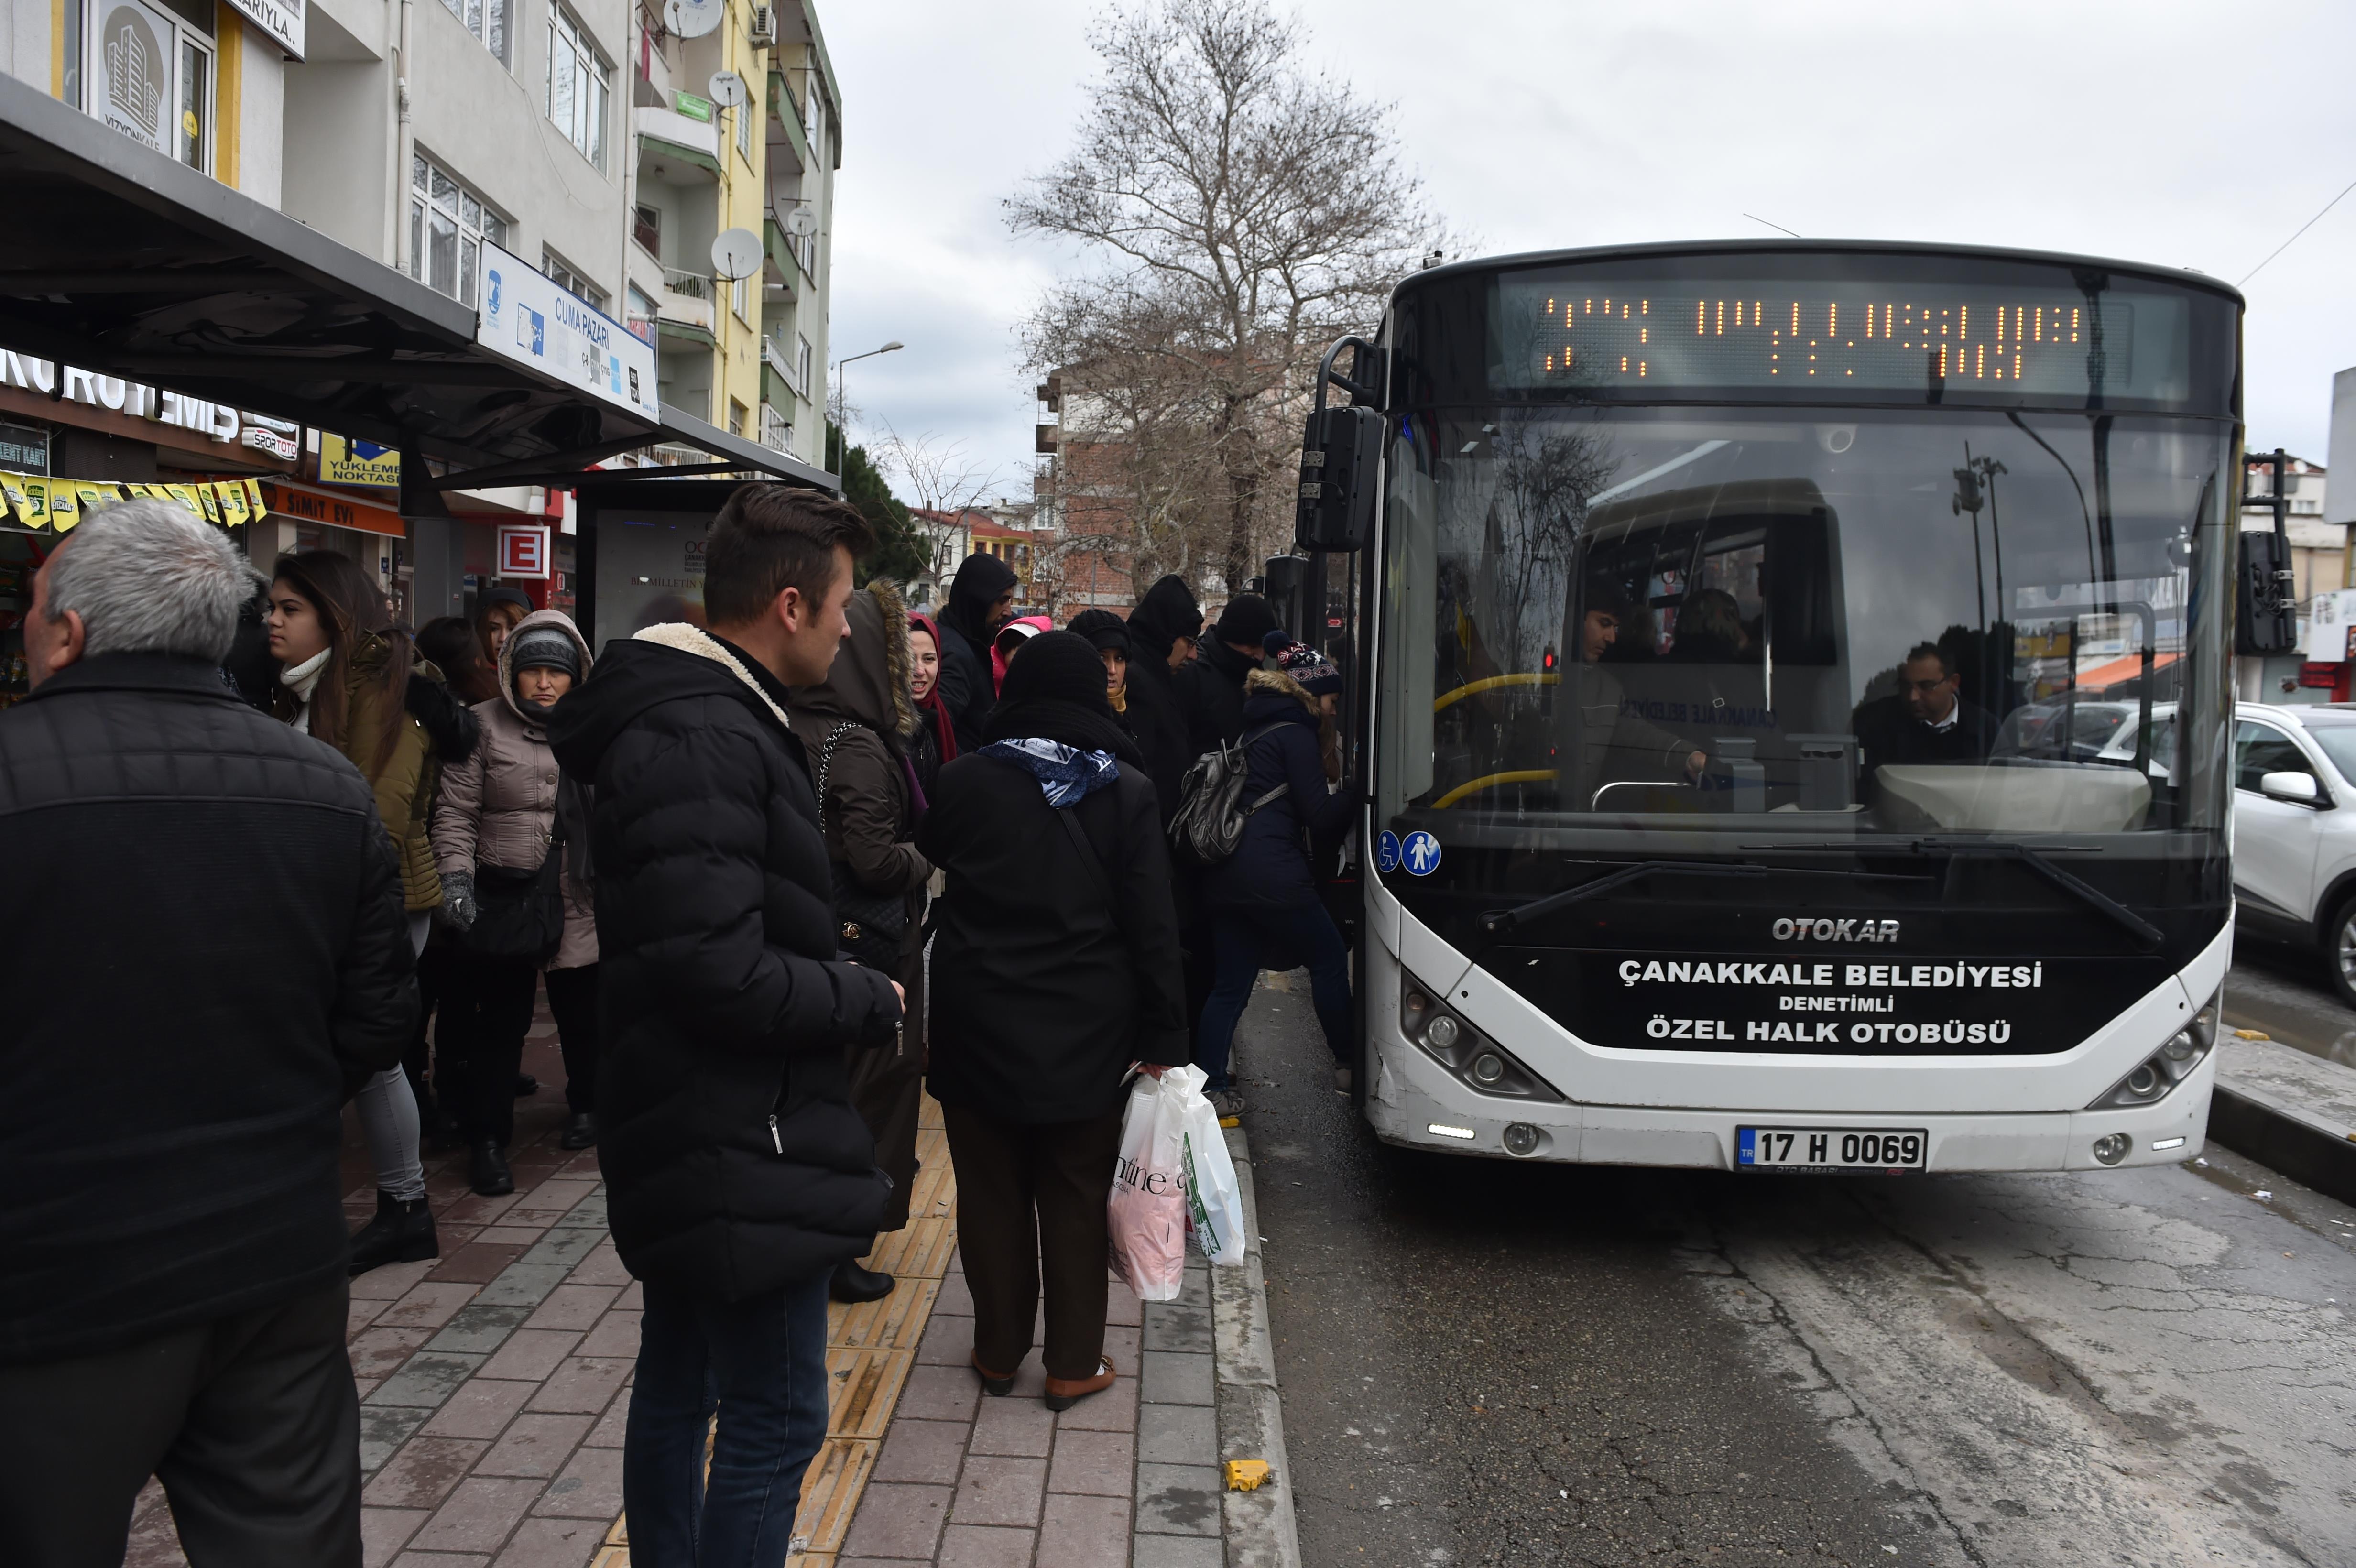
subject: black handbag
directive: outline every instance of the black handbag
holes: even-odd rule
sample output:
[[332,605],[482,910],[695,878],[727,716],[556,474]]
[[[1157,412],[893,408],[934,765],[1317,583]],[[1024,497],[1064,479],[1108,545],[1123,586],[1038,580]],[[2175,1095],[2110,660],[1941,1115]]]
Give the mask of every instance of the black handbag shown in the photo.
[[475,875],[478,912],[476,921],[457,940],[464,950],[480,957],[527,960],[541,965],[555,955],[563,935],[564,913],[562,881],[564,838],[560,819],[546,858],[536,870],[477,865]]
[[[843,862],[830,859],[834,907],[839,926],[838,946],[855,962],[888,974],[896,973],[908,924],[907,896],[904,893],[876,893],[862,888]],[[825,805],[831,758],[841,737],[857,727],[846,720],[830,732],[821,745],[818,770],[817,789],[821,837],[825,835]]]

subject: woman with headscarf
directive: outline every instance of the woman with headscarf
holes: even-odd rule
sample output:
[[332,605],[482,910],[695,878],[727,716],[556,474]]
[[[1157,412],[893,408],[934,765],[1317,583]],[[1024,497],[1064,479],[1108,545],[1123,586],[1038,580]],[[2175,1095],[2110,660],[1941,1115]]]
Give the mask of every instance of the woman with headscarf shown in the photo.
[[[413,949],[423,950],[433,911],[444,901],[426,837],[427,814],[441,766],[473,753],[475,725],[449,699],[435,667],[417,660],[409,633],[393,622],[389,603],[372,578],[348,557],[323,549],[282,556],[274,566],[267,620],[269,653],[283,665],[273,703],[277,717],[341,752],[371,784],[379,815],[399,859]],[[417,1104],[403,1070],[396,1066],[370,1078],[355,1103],[376,1172],[377,1215],[354,1237],[351,1269],[355,1275],[383,1264],[434,1257],[438,1244],[418,1152],[421,1129]]]
[[1138,738],[1136,718],[1128,700],[1131,643],[1128,624],[1114,612],[1091,608],[1075,616],[1066,629],[1086,639],[1096,649],[1106,671],[1107,699],[1123,730],[1134,739]]
[[1132,711],[1130,724],[1157,791],[1165,828],[1179,806],[1184,775],[1195,759],[1190,744],[1187,720],[1173,685],[1173,671],[1193,657],[1202,632],[1203,615],[1195,598],[1182,578],[1169,574],[1154,582],[1127,621],[1130,641],[1129,701]]
[[976,553],[958,565],[937,625],[942,634],[940,691],[951,718],[958,751],[968,753],[981,744],[982,731],[997,695],[991,656],[993,635],[1011,613],[1018,580],[1009,564],[991,555]]
[[[475,706],[485,737],[475,757],[447,774],[432,827],[434,851],[451,897],[450,922],[456,939],[445,969],[439,1039],[458,1067],[455,1111],[471,1151],[470,1182],[477,1193],[493,1197],[514,1190],[505,1150],[512,1137],[517,1076],[542,965],[566,1071],[569,1119],[562,1147],[580,1149],[594,1142],[598,957],[589,852],[589,788],[560,770],[545,732],[550,711],[590,671],[591,650],[569,617],[553,610],[526,616],[501,643],[498,696]],[[561,920],[551,947],[511,951],[517,933],[537,932],[537,921],[509,915],[539,900],[552,853]]]
[[1054,630],[1032,639],[1013,667],[980,750],[943,768],[938,795],[917,832],[917,848],[948,874],[933,957],[929,1084],[942,1109],[958,1187],[960,1254],[976,1308],[971,1363],[988,1393],[1005,1395],[1030,1350],[1044,1284],[1046,1404],[1058,1410],[1113,1384],[1118,1371],[1103,1355],[1107,1285],[1107,1204],[1119,1138],[1126,1074],[1133,1062],[1154,1073],[1188,1057],[1168,858],[1151,784],[1106,699],[1104,664],[1085,638]]
[[956,735],[940,684],[942,635],[933,618],[920,612],[909,612],[909,687],[919,723],[909,745],[909,756],[923,794],[928,800],[936,790],[940,768],[958,754]]
[[1042,632],[1053,629],[1052,618],[1043,615],[1031,615],[1010,620],[1001,626],[991,643],[992,675],[997,691],[1002,697],[1005,675],[1013,659],[1026,643]]
[[[905,1227],[916,1171],[923,1065],[923,901],[932,867],[912,842],[924,805],[906,751],[920,724],[911,690],[907,614],[893,585],[880,580],[850,596],[845,613],[851,634],[839,646],[825,681],[794,689],[789,712],[808,754],[833,878],[842,948],[856,960],[881,967],[905,990],[905,1012],[898,1038],[888,1047],[856,1046],[845,1051],[851,1097],[875,1141],[875,1162],[894,1185],[879,1234]],[[894,1288],[894,1276],[852,1261],[837,1266],[831,1286],[835,1300],[852,1303],[878,1299]]]

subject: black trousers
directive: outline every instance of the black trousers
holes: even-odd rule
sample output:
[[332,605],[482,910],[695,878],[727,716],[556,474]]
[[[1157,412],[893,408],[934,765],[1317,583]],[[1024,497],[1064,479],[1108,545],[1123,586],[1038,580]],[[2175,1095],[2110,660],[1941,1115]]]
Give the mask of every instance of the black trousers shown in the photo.
[[263,1309],[242,1312],[102,1355],[0,1368],[0,1561],[14,1568],[120,1568],[136,1496],[151,1473],[162,1482],[191,1568],[358,1568],[361,1559],[358,1399],[345,1340],[348,1290],[341,1281]]
[[560,1036],[560,1046],[566,1075],[565,1094],[569,1110],[578,1115],[595,1111],[595,1080],[598,1068],[598,965],[593,965],[545,971],[544,980],[550,1008]]
[[437,1038],[443,1070],[452,1080],[444,1092],[444,1108],[456,1119],[468,1144],[489,1138],[505,1147],[512,1139],[515,1090],[524,1039],[531,1022],[538,985],[538,965],[531,959],[488,959],[461,950],[453,953],[444,975]]
[[1045,1330],[1044,1364],[1048,1376],[1077,1380],[1095,1375],[1103,1347],[1108,1299],[1108,1199],[1119,1147],[1123,1104],[1099,1116],[1059,1125],[1027,1125],[1001,1121],[965,1107],[944,1106],[944,1120],[958,1186],[959,1255],[975,1306],[975,1359],[993,1375],[1012,1375],[1031,1351],[1044,1275]]

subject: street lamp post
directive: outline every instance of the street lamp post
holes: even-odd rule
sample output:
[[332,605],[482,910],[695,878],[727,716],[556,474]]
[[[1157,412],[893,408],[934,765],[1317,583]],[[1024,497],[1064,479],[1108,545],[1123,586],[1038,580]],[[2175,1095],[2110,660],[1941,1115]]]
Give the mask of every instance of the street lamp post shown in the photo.
[[905,346],[901,341],[894,340],[874,350],[836,361],[834,370],[835,392],[835,408],[834,423],[847,454],[848,438],[844,423],[847,409],[842,376],[843,368],[856,360],[902,349]]

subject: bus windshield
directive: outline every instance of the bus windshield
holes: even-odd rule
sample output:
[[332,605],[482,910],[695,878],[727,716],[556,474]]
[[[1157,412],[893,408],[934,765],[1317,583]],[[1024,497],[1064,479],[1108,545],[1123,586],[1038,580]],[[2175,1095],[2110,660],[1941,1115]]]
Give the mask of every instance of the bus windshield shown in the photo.
[[2169,415],[1987,408],[1664,407],[1505,402],[1408,409],[1396,419],[1388,454],[1374,786],[1384,824],[1511,848],[1737,854],[1787,842],[2066,836],[2073,846],[2114,845],[2132,857],[2216,854],[2227,805],[2232,424]]

